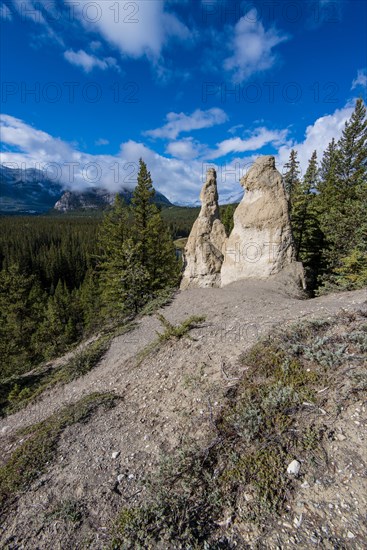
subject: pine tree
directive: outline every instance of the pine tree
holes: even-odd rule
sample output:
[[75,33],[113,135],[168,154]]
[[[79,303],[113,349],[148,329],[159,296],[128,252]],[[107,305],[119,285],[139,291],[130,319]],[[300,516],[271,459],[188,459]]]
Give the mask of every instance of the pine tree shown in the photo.
[[320,225],[317,197],[317,191],[319,184],[319,177],[320,171],[318,167],[316,150],[314,151],[309,162],[303,181],[302,187],[305,199],[301,233],[301,239],[299,252],[299,256],[305,267],[307,285],[311,293],[315,290],[322,265],[322,254],[324,243],[324,236],[322,231]]
[[32,344],[35,332],[42,319],[42,313],[44,306],[44,296],[34,276],[27,276],[18,265],[14,264],[0,272],[0,352],[2,364],[1,371],[1,378],[15,374],[26,372],[34,362],[42,358]]
[[135,243],[139,245],[142,266],[146,267],[148,263],[148,249],[149,223],[151,218],[157,214],[157,207],[152,203],[155,195],[155,191],[153,187],[151,176],[144,161],[140,158],[139,163],[139,170],[137,180],[137,184],[134,191],[132,201],[134,220],[134,235]]
[[367,127],[366,108],[361,98],[359,98],[356,103],[355,109],[350,120],[346,122],[343,132],[338,145],[339,146],[340,156],[338,167],[339,176],[343,184],[343,191],[350,191],[350,197],[355,198],[355,192],[359,186],[366,183],[367,169]]
[[46,357],[50,358],[64,351],[72,343],[76,340],[78,333],[71,294],[64,281],[59,280],[56,286],[55,293],[48,298],[47,306],[45,312],[45,318],[37,332],[37,339],[39,343],[44,349],[46,353]]
[[103,310],[102,315],[106,317],[121,317],[124,313],[124,306],[121,302],[120,298],[121,292],[121,279],[120,275],[125,269],[125,255],[123,250],[123,246],[126,240],[130,238],[130,230],[128,220],[128,211],[119,195],[117,195],[112,210],[106,214],[100,227],[98,238],[99,253],[97,257],[97,267],[99,275],[100,295]]
[[100,253],[99,260],[102,260],[102,266],[104,260],[107,260],[117,254],[118,255],[120,247],[124,240],[130,236],[128,209],[120,195],[116,195],[113,207],[112,207],[111,211],[107,212],[104,217],[98,233],[98,245]]
[[297,179],[293,179],[290,197],[290,215],[293,235],[294,239],[296,255],[296,260],[301,262],[301,252],[304,247],[304,238],[306,230],[307,218],[313,179],[317,178],[317,167],[316,152],[314,152],[308,166],[303,182]]
[[301,261],[304,265],[308,290],[313,293],[317,285],[317,280],[319,273],[323,241],[323,235],[320,228],[319,219],[317,208],[317,198],[316,194],[319,178],[319,170],[317,162],[317,153],[314,151],[309,162],[303,181],[297,184],[293,189],[291,219],[297,261]]
[[290,153],[289,161],[284,165],[285,171],[283,180],[289,203],[289,207],[290,215],[292,212],[292,208],[295,196],[296,198],[301,192],[300,168],[300,164],[297,158],[297,152],[293,148]]
[[[349,288],[355,288],[363,283],[363,257],[367,255],[367,222],[366,218],[367,200],[367,126],[366,109],[361,98],[356,103],[355,109],[350,119],[346,123],[341,137],[335,151],[335,145],[329,146],[325,158],[325,166],[318,200],[320,213],[320,223],[326,239],[324,257],[326,268],[321,280],[324,291],[340,286],[346,288],[346,282],[350,282]],[[348,278],[348,270],[353,266],[359,265],[361,270],[361,277],[359,282],[354,276],[353,281]],[[355,258],[359,259],[356,265]]]
[[155,192],[150,174],[144,161],[140,158],[139,162],[140,166],[137,182],[132,201],[134,222],[133,220],[132,235],[138,252],[141,265],[147,270],[149,277],[147,283],[147,288],[153,296],[156,291],[169,287],[175,286],[177,283],[179,267],[176,257],[173,242],[169,232],[164,223],[159,210],[153,202]]
[[162,289],[174,287],[177,284],[180,270],[180,264],[176,256],[175,248],[169,231],[162,219],[160,212],[157,211],[149,220],[147,228],[147,249],[148,253],[147,262],[147,269],[149,276],[149,289],[153,294]]
[[231,204],[227,205],[223,212],[221,220],[225,228],[227,236],[229,236],[233,228],[234,224],[234,217],[235,205]]
[[318,185],[318,189],[319,193],[328,193],[330,189],[332,195],[335,196],[338,186],[337,182],[338,176],[339,154],[338,147],[336,142],[333,137],[324,153],[321,161],[320,172],[320,180]]
[[121,251],[121,257],[122,261],[117,270],[116,274],[119,283],[117,287],[118,291],[115,295],[116,302],[120,310],[125,314],[136,314],[148,300],[149,276],[149,272],[143,265],[140,260],[140,250],[131,237],[123,243]]
[[91,266],[87,272],[79,292],[79,297],[83,319],[83,328],[88,333],[96,329],[101,321],[100,313],[101,307],[101,298],[98,274],[96,272]]

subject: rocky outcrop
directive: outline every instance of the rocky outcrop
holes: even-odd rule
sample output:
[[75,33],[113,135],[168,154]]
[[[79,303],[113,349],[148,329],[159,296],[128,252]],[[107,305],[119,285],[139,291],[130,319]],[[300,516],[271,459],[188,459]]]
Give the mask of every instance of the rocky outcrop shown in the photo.
[[288,203],[284,188],[281,174],[275,169],[275,160],[273,156],[265,156],[257,159],[253,166],[241,180],[241,184],[245,190],[245,194],[234,214],[234,227],[226,243],[224,254],[224,259],[221,271],[221,287],[235,281],[250,278],[265,279],[283,272],[289,277],[304,287],[304,280],[302,264],[295,262],[295,255],[288,208]]
[[110,206],[114,204],[116,194],[100,189],[94,189],[89,191],[77,192],[66,191],[62,196],[58,202],[54,205],[54,209],[60,212],[67,212],[80,209],[87,210],[94,210],[108,206]]
[[[96,188],[80,192],[76,191],[66,191],[54,206],[54,209],[62,213],[78,210],[102,210],[114,204],[116,193],[109,192],[108,190],[100,188]],[[153,201],[155,204],[163,206],[171,206],[171,204],[165,196],[156,191]],[[128,189],[122,189],[119,194],[126,204],[130,204],[133,196],[133,191]]]
[[185,250],[185,268],[181,285],[181,289],[186,289],[192,287],[207,287],[220,286],[220,275],[223,259],[223,249],[226,238],[225,229],[219,218],[218,194],[217,190],[216,173],[214,169],[209,169],[200,195],[200,199],[202,204],[200,213],[192,228]]

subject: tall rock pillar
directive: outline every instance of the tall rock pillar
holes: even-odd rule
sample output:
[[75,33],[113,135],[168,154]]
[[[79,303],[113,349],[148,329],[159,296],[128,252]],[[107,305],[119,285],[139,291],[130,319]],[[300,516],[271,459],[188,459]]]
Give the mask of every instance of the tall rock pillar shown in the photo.
[[300,285],[304,286],[303,268],[301,263],[296,262],[288,208],[288,204],[281,175],[275,167],[275,160],[273,156],[264,156],[258,158],[250,170],[241,180],[241,184],[245,190],[244,197],[234,213],[234,227],[226,243],[224,254],[224,259],[221,271],[221,287],[235,281],[252,278],[265,279],[282,271],[288,274]]
[[200,196],[202,205],[200,213],[192,228],[184,253],[185,267],[183,277],[181,284],[181,289],[185,289],[195,287],[211,287],[220,286],[220,275],[223,259],[223,250],[226,237],[225,229],[219,218],[218,191],[217,193],[216,171],[211,168],[207,172],[206,180],[203,186]]

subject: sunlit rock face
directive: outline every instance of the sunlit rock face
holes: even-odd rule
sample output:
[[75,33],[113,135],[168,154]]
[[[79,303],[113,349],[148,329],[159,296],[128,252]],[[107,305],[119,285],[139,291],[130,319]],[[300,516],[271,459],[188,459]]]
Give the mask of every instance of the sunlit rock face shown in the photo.
[[257,159],[251,169],[241,180],[241,184],[245,191],[244,197],[234,213],[234,227],[225,244],[223,264],[221,270],[221,287],[235,281],[252,278],[265,279],[286,270],[287,274],[294,277],[300,285],[304,286],[302,263],[296,262],[289,215],[288,203],[281,175],[275,167],[275,160],[273,156],[265,156]]

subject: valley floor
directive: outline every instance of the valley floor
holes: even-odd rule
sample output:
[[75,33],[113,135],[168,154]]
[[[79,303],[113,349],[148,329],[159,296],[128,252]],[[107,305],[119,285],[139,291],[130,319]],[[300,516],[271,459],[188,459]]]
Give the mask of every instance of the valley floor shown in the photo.
[[[142,499],[140,480],[154,470],[161,456],[179,447],[188,438],[205,441],[215,416],[223,404],[229,389],[235,385],[243,371],[239,358],[242,353],[271,330],[305,318],[323,318],[334,315],[342,309],[352,311],[366,306],[367,290],[328,295],[310,300],[301,300],[291,296],[283,289],[275,288],[272,282],[238,282],[222,289],[195,289],[177,293],[172,303],[160,311],[174,325],[194,315],[207,317],[198,327],[190,331],[190,337],[168,342],[144,356],[139,354],[155,341],[162,328],[156,316],[144,316],[133,331],[115,338],[98,366],[84,376],[70,383],[47,391],[34,403],[19,412],[0,420],[0,449],[3,462],[20,444],[19,430],[44,420],[66,407],[95,392],[110,392],[120,397],[115,407],[100,411],[85,422],[72,424],[64,429],[59,439],[55,460],[11,505],[11,509],[2,519],[0,529],[0,546],[11,549],[70,549],[83,548],[102,549],[109,545],[111,525],[121,507]],[[352,414],[357,414],[358,430],[362,435],[366,420],[365,404],[361,403]],[[356,534],[351,531],[349,548],[362,548],[353,540]]]

